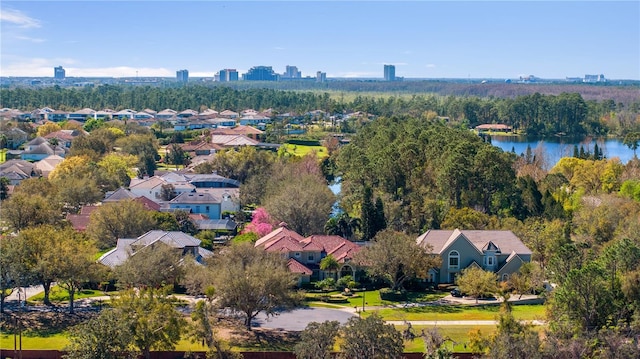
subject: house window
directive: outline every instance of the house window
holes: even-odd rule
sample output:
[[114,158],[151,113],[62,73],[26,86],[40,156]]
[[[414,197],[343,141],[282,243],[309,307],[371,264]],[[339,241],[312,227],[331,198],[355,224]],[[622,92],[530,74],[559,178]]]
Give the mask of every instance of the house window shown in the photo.
[[308,257],[308,261],[314,261],[314,256],[313,254],[309,254]]
[[487,262],[487,266],[494,266],[494,257],[492,256],[490,256],[486,258]]
[[505,274],[502,274],[502,279],[503,281],[507,281],[509,279],[509,275],[507,273],[503,273]]
[[459,269],[459,261],[460,257],[458,252],[456,251],[451,251],[450,253],[449,251],[448,262],[449,264],[448,268],[451,269]]
[[301,253],[299,252],[295,252],[294,256],[297,258],[299,258],[301,255]]
[[206,206],[206,212],[209,212],[210,211],[210,207],[208,206]]

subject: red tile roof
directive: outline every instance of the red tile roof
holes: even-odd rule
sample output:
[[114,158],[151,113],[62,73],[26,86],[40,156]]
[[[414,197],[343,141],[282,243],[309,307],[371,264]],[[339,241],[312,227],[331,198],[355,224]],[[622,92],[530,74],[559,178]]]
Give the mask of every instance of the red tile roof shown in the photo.
[[141,196],[136,198],[133,200],[140,203],[148,210],[157,211],[160,211],[161,205],[144,196]]
[[293,273],[298,273],[306,275],[312,275],[313,271],[302,264],[296,260],[292,258],[290,258],[287,263],[287,266],[289,270]]
[[255,245],[257,247],[262,246],[265,250],[273,252],[290,252],[313,251],[325,252],[327,255],[331,254],[339,262],[344,262],[345,260],[353,258],[353,255],[360,250],[360,246],[339,236],[333,235],[314,235],[304,238],[294,231],[290,230],[285,227],[280,227],[268,234],[258,240]]

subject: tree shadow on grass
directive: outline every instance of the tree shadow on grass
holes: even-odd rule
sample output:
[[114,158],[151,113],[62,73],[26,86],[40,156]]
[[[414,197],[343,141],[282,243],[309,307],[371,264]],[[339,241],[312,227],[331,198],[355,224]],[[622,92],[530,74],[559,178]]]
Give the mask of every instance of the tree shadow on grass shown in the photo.
[[238,347],[244,350],[267,351],[292,351],[294,346],[299,339],[299,334],[295,332],[291,332],[279,330],[256,328],[250,331],[244,330],[237,330],[233,332],[233,337],[230,341],[229,344],[234,347]]
[[3,314],[0,318],[0,326],[5,333],[13,334],[22,331],[23,335],[29,337],[48,337],[59,334],[66,331],[70,328],[83,322],[98,314],[91,312],[85,312],[74,314],[62,312],[46,311],[48,312],[13,312]]

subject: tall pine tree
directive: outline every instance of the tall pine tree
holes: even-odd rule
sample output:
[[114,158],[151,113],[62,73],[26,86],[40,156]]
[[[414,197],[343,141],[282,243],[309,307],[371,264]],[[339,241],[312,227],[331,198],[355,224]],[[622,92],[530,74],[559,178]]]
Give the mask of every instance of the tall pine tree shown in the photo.
[[364,189],[361,210],[362,232],[362,240],[367,241],[371,240],[375,236],[376,232],[376,209],[373,203],[373,196],[371,188],[367,186]]

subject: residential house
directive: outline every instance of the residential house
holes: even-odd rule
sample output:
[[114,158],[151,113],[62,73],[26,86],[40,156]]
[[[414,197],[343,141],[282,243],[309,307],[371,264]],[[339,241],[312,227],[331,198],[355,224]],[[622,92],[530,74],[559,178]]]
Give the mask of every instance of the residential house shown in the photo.
[[230,119],[236,119],[239,115],[238,113],[230,110],[225,110],[221,112],[220,111],[219,116],[222,117]]
[[521,240],[510,231],[500,230],[429,230],[417,238],[417,244],[429,249],[430,253],[441,256],[442,262],[441,268],[430,271],[428,281],[436,283],[455,283],[455,277],[464,269],[470,266],[476,266],[488,271],[496,273],[501,280],[505,280],[513,273],[517,272],[522,264],[531,260],[532,253]]
[[190,158],[192,159],[197,156],[207,156],[213,154],[218,150],[220,150],[223,148],[220,146],[207,141],[197,140],[196,141],[192,141],[188,143],[180,144],[179,145],[182,149],[184,151],[189,154]]
[[14,150],[27,141],[29,136],[26,132],[21,129],[16,127],[13,127],[9,129],[0,133],[5,136],[6,142],[6,147],[9,149]]
[[165,109],[155,114],[155,118],[158,120],[167,121],[175,120],[177,113],[178,112],[172,109]]
[[[103,203],[118,202],[124,200],[133,200],[138,197],[133,193],[125,188],[121,187],[116,190],[107,192],[103,201]],[[141,196],[139,196],[145,198],[147,197]]]
[[58,145],[63,146],[70,149],[73,139],[81,135],[89,135],[85,130],[75,130],[63,130],[52,132],[44,136],[43,137],[51,143],[55,143]]
[[85,231],[90,221],[90,216],[93,212],[99,208],[99,206],[89,205],[91,206],[83,206],[80,210],[79,214],[67,214],[66,220],[71,223],[72,227],[77,231]]
[[271,118],[263,116],[257,115],[258,114],[254,115],[250,115],[244,116],[240,118],[239,123],[240,125],[249,126],[255,127],[262,130],[265,130],[267,124],[271,122]]
[[129,109],[125,109],[120,111],[112,113],[112,117],[113,119],[122,120],[129,120],[133,119],[133,118],[136,113],[136,111]]
[[48,177],[49,175],[64,159],[63,157],[56,155],[50,155],[39,161],[34,163],[36,169],[41,173],[43,177]]
[[211,121],[215,126],[216,128],[225,127],[232,127],[236,126],[236,122],[235,119],[231,119],[225,118],[220,117],[220,118],[211,119]]
[[88,108],[83,108],[83,109],[73,112],[69,113],[67,118],[70,120],[77,120],[83,122],[91,118],[96,118],[96,111],[92,109]]
[[166,182],[159,177],[155,176],[150,177],[141,179],[133,178],[130,183],[129,189],[136,197],[143,196],[153,201],[158,201],[161,197],[161,188]]
[[183,118],[184,119],[198,116],[198,112],[195,111],[190,109],[187,109],[177,114],[178,119],[179,118]]
[[33,177],[38,177],[42,174],[38,169],[35,164],[25,160],[13,159],[0,164],[0,177],[4,177],[8,179],[11,185],[18,185],[24,180]]
[[131,257],[135,256],[138,251],[145,249],[149,249],[153,250],[158,245],[165,245],[174,249],[180,253],[182,257],[190,255],[199,263],[204,263],[204,260],[212,256],[213,252],[200,247],[201,240],[179,231],[170,231],[152,230],[136,238],[119,238],[116,247],[103,255],[98,260],[99,263],[113,268],[122,264]]
[[25,144],[25,149],[20,156],[22,160],[38,161],[52,155],[57,155],[64,158],[70,149],[57,145],[53,145],[43,137],[37,137],[32,140]]
[[223,200],[221,198],[217,198],[213,195],[209,193],[202,193],[193,192],[189,193],[181,193],[176,197],[169,201],[169,210],[184,210],[193,214],[201,214],[205,215],[210,219],[221,219],[222,210],[221,209],[221,204]]
[[245,146],[257,146],[260,142],[243,135],[211,135],[211,143],[221,146],[225,148],[235,148]]
[[264,136],[264,131],[254,127],[242,125],[237,126],[228,128],[216,128],[209,133],[212,135],[243,135],[255,140],[260,141]]
[[288,260],[288,267],[290,271],[299,275],[299,284],[307,283],[313,279],[323,279],[329,277],[334,277],[334,273],[320,270],[320,261],[331,254],[341,266],[335,274],[338,278],[349,274],[355,279],[359,268],[351,261],[353,257],[361,248],[358,244],[349,241],[339,236],[329,235],[313,235],[306,238],[285,226],[281,226],[256,241],[255,246],[270,252],[279,253]]

